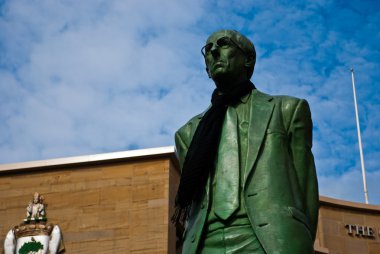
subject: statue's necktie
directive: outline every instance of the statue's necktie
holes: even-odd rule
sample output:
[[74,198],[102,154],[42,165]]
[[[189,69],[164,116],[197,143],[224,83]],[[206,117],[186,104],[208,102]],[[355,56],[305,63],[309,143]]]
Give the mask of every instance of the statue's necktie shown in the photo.
[[214,213],[220,218],[224,220],[228,219],[236,210],[239,206],[239,155],[237,114],[235,109],[233,107],[229,107],[226,114],[220,141],[219,146],[217,159],[215,181],[216,185],[214,191]]

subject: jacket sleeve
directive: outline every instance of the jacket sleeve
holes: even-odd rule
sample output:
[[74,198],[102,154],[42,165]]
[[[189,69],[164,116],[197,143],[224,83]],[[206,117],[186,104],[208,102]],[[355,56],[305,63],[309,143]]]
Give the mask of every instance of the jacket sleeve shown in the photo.
[[289,136],[289,143],[295,170],[297,175],[300,193],[304,206],[304,213],[309,219],[312,237],[315,239],[318,217],[319,201],[318,186],[314,158],[311,150],[312,146],[312,121],[309,106],[306,100],[297,100],[293,113],[290,119],[288,132]]

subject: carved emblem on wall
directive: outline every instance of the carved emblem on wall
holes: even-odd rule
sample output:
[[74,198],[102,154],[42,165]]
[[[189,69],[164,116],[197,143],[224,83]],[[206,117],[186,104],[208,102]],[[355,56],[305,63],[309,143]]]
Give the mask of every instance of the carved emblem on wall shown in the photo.
[[26,209],[27,210],[26,217],[21,224],[16,226],[7,233],[4,244],[4,254],[45,254],[49,253],[52,254],[63,253],[64,249],[61,232],[58,225],[48,224],[43,196],[36,192]]

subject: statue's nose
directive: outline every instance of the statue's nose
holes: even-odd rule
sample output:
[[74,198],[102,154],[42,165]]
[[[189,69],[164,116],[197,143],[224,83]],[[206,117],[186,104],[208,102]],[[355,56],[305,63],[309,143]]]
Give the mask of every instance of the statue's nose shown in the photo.
[[215,42],[212,46],[212,49],[211,47],[210,51],[213,56],[218,56],[219,54],[219,50],[220,50],[216,43]]

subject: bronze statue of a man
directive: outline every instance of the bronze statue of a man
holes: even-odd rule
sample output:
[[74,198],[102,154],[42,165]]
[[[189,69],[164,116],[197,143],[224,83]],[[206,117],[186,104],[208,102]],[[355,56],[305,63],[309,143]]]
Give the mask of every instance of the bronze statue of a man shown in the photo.
[[312,151],[312,121],[308,104],[305,100],[287,96],[273,96],[259,92],[250,81],[256,60],[256,53],[253,43],[237,31],[229,30],[222,30],[211,34],[202,50],[208,75],[214,82],[216,86],[211,99],[212,104],[205,112],[192,118],[175,134],[176,147],[182,173],[176,200],[176,213],[172,218],[177,221],[186,221],[184,234],[183,253],[251,253],[282,254],[312,254],[316,231],[318,214],[318,187],[315,167]]

